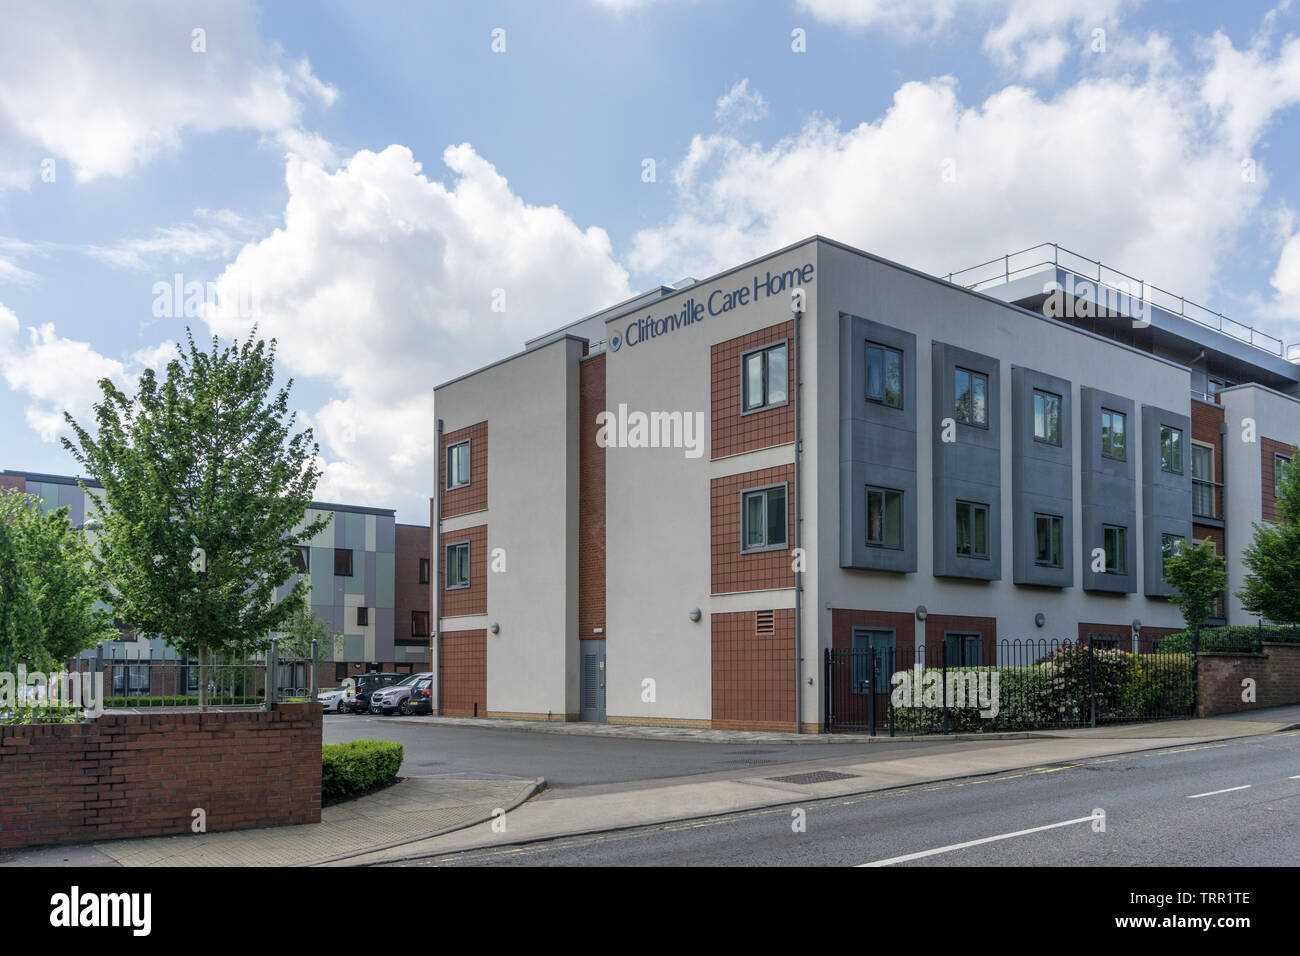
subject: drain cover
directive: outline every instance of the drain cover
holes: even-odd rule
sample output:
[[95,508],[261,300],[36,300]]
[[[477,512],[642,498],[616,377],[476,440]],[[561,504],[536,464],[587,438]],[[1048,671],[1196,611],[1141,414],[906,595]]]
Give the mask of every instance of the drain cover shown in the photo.
[[772,778],[773,781],[797,784],[810,784],[855,778],[856,774],[849,774],[832,771],[813,771]]

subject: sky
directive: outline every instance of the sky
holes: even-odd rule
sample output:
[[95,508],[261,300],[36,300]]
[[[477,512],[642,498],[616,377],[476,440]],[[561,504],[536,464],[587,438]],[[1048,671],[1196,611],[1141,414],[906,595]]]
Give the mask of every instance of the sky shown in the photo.
[[271,337],[300,422],[320,443],[320,500],[396,509],[399,522],[426,523],[433,480],[433,385],[520,350],[524,341],[656,285],[702,277],[817,233],[937,275],[1052,241],[1285,340],[1300,343],[1300,3],[1109,0],[566,0],[457,3],[132,0],[0,0],[0,468],[76,475],[63,412],[90,423],[104,376],[128,391],[144,368],[163,369],[190,328],[198,340]]

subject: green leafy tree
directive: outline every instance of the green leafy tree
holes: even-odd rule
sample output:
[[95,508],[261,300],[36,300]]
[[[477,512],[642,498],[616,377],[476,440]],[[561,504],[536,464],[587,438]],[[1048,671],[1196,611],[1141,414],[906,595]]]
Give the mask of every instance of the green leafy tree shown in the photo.
[[[332,658],[343,649],[343,636],[335,633],[311,610],[309,601],[305,599],[302,605],[293,613],[286,626],[279,634],[279,653],[283,656],[299,660],[310,660],[315,666]],[[312,646],[313,640],[316,644],[314,656]]]
[[1180,611],[1188,628],[1193,631],[1194,647],[1199,635],[1200,629],[1213,611],[1217,602],[1225,592],[1227,581],[1226,564],[1223,558],[1214,552],[1212,542],[1205,538],[1196,548],[1182,544],[1165,560],[1164,579],[1175,591],[1168,598]]
[[132,398],[106,378],[99,382],[104,401],[95,404],[95,436],[65,414],[77,441],[63,439],[66,447],[105,491],[94,510],[101,527],[97,548],[118,616],[143,636],[161,638],[200,663],[200,706],[206,706],[209,652],[236,659],[265,649],[271,631],[280,629],[302,603],[306,583],[298,579],[279,602],[276,591],[290,580],[293,548],[320,533],[328,525],[328,516],[303,524],[320,474],[311,429],[293,434],[288,399],[292,381],[274,392],[276,342],[250,339],[222,348],[214,336],[210,351],[199,350],[187,328],[186,344],[180,345],[162,380],[146,369]]
[[22,571],[18,547],[13,530],[7,522],[0,520],[0,670],[14,672],[19,662],[31,662],[39,652],[40,623],[34,600]]
[[1243,586],[1236,594],[1247,610],[1275,623],[1300,623],[1300,464],[1293,448],[1291,466],[1285,469],[1278,486],[1277,521],[1272,523],[1255,523],[1253,541],[1243,553],[1242,560],[1248,571]]
[[103,579],[95,565],[94,553],[83,531],[73,526],[67,508],[45,509],[39,497],[10,491],[0,494],[0,522],[9,526],[17,551],[19,566],[34,604],[38,620],[35,654],[27,663],[43,670],[61,666],[70,658],[104,640],[114,639],[118,634],[111,613],[101,599],[106,596]]

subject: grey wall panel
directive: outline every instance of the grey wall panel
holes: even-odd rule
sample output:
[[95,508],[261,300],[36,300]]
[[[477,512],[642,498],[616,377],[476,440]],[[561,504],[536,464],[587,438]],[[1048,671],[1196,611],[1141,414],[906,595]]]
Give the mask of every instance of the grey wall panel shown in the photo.
[[395,549],[395,519],[391,516],[376,516],[376,551],[384,553],[393,553]]
[[[1163,579],[1163,535],[1171,533],[1190,543],[1192,533],[1190,448],[1191,438],[1191,424],[1189,416],[1144,403],[1142,407],[1142,441],[1143,581],[1144,593],[1149,597],[1167,596],[1174,591]],[[1161,457],[1161,431],[1163,425],[1181,431],[1180,453],[1171,471],[1163,471]]]
[[[933,455],[934,575],[992,581],[1001,579],[1001,436],[1000,361],[995,358],[934,340],[931,351],[933,410],[931,429]],[[955,422],[955,372],[958,367],[987,376],[987,421],[985,426]],[[958,555],[956,546],[957,502],[967,501],[988,506],[987,558]]]
[[[867,319],[840,314],[840,562],[842,567],[899,572],[917,571],[917,387],[916,338],[913,334]],[[903,354],[903,408],[894,408],[866,400],[866,348],[869,341],[897,350]],[[866,489],[869,485],[903,492],[902,550],[867,545]]]
[[371,551],[364,554],[364,586],[363,599],[366,606],[373,608],[377,606],[377,577],[376,552]]
[[[1083,588],[1090,591],[1120,593],[1137,593],[1137,538],[1135,460],[1138,450],[1134,401],[1115,394],[1083,386],[1080,391],[1080,456],[1082,508],[1081,552]],[[1093,551],[1103,548],[1103,528],[1107,524],[1127,529],[1126,572],[1093,571]],[[1123,461],[1102,455],[1102,409],[1122,412],[1126,417],[1127,456]]]
[[[394,610],[390,608],[380,608],[373,611],[375,627],[375,652],[379,661],[397,660],[394,656],[395,648]],[[409,631],[409,622],[407,622],[407,631]]]
[[79,527],[85,523],[85,494],[79,486],[73,485],[60,485],[58,492],[58,503],[60,507],[69,507],[68,517],[74,527]]
[[[1012,366],[1012,389],[1011,429],[1012,437],[1012,485],[1013,533],[1012,560],[1014,580],[1017,584],[1064,588],[1072,587],[1074,575],[1073,466],[1073,408],[1072,385],[1070,381],[1021,366]],[[1059,445],[1037,439],[1034,432],[1034,391],[1041,391],[1060,396],[1061,406]],[[1036,518],[1038,514],[1061,516],[1061,568],[1037,564]]]

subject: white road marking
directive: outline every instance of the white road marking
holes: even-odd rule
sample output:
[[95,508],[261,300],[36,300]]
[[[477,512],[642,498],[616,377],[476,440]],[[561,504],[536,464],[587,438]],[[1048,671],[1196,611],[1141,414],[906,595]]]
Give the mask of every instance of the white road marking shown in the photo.
[[1300,775],[1296,775],[1288,778],[1289,779],[1295,780],[1300,779]]
[[1062,827],[1093,821],[1096,817],[1090,815],[1084,817],[1047,825],[979,839],[919,852],[858,865],[858,867],[882,867],[971,847]]
[[1193,795],[1189,795],[1186,799],[1195,799],[1248,789],[1253,785],[1245,785]]

